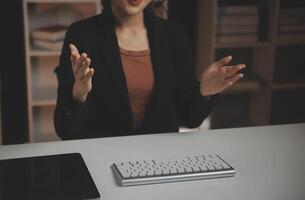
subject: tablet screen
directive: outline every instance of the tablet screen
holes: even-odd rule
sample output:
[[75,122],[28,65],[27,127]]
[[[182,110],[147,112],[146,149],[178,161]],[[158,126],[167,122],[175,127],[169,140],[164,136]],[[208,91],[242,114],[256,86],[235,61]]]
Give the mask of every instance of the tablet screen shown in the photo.
[[73,153],[71,154],[52,155],[44,156],[23,158],[3,160],[0,160],[0,200],[12,200],[16,199],[31,200],[66,200],[90,199],[99,198],[100,195],[80,153]]

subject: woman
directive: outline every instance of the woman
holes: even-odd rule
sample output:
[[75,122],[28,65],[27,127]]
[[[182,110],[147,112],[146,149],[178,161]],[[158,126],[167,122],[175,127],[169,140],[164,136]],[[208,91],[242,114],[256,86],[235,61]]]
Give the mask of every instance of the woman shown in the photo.
[[233,84],[243,76],[239,72],[245,65],[238,65],[229,67],[225,66],[231,61],[232,57],[226,57],[208,67],[203,73],[200,84],[195,79],[191,51],[188,39],[182,27],[178,24],[168,20],[164,20],[155,16],[152,11],[153,0],[103,0],[103,12],[99,15],[75,23],[70,26],[67,32],[59,64],[56,70],[59,82],[57,103],[54,122],[57,133],[62,139],[73,139],[116,136],[135,134],[177,132],[180,125],[192,128],[199,126],[202,122],[212,111],[215,103],[214,96]]

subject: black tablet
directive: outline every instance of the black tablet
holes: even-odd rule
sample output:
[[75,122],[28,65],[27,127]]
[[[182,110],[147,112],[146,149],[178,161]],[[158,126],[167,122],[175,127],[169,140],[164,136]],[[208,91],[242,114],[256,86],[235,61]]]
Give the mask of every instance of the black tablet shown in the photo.
[[46,156],[32,157],[14,159],[0,160],[0,200],[60,200],[69,200],[96,199],[100,198],[100,195],[86,165],[80,153],[71,153],[73,154],[50,155]]

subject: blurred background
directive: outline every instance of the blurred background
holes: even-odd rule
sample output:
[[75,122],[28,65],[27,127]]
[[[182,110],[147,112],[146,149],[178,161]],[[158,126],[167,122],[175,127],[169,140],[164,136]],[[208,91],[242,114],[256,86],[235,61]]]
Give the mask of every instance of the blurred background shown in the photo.
[[[196,64],[194,69],[198,77],[206,67],[216,60],[229,55],[233,56],[233,64],[244,63],[248,66],[244,72],[245,76],[241,81],[220,95],[217,108],[199,129],[214,129],[281,124],[305,122],[305,0],[167,0],[164,5],[168,11],[168,14],[161,8],[155,10],[159,16],[175,20],[181,23],[185,28],[190,39]],[[53,113],[55,108],[57,81],[53,70],[57,66],[63,39],[67,27],[73,22],[100,13],[102,9],[99,0],[11,0],[5,2],[3,6],[7,11],[1,13],[2,26],[1,39],[2,49],[6,53],[2,54],[1,77],[1,121],[0,142],[7,144],[58,140],[53,125]]]

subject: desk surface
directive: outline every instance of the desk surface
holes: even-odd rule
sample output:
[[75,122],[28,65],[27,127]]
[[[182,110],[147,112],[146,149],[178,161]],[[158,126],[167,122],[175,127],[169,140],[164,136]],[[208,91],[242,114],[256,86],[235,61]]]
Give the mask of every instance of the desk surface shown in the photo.
[[[221,200],[257,199],[272,200],[305,200],[305,124],[295,124],[293,125],[285,125],[213,130],[201,132],[160,134],[150,135],[121,137],[42,143],[4,146],[0,146],[0,159],[77,152],[81,153],[96,184],[103,199],[108,200],[131,199],[135,200],[166,199],[183,200],[187,199],[198,200],[206,199]],[[200,153],[218,153],[236,169],[236,176],[232,178],[204,180],[129,187],[117,187],[110,166],[113,162],[128,160],[151,159],[173,159]]]

